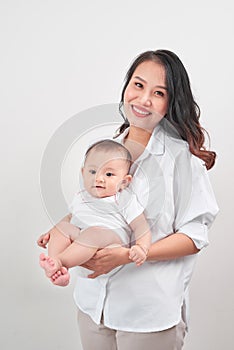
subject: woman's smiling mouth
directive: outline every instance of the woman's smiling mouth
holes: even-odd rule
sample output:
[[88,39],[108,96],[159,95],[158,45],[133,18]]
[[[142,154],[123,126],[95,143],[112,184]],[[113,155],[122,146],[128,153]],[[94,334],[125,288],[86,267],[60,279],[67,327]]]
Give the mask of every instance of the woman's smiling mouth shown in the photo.
[[152,113],[143,108],[138,106],[132,105],[131,108],[132,106],[132,110],[135,115],[139,117],[145,117],[151,114]]

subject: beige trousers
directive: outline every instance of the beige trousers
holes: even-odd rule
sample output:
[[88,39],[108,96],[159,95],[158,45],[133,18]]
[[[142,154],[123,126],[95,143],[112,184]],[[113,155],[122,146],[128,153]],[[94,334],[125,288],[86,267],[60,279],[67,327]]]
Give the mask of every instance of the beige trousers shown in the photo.
[[138,333],[119,331],[114,330],[107,327],[102,324],[98,325],[86,314],[78,310],[78,321],[82,345],[84,350],[159,350],[181,350],[184,342],[185,328],[183,321],[178,325],[164,331],[147,333]]

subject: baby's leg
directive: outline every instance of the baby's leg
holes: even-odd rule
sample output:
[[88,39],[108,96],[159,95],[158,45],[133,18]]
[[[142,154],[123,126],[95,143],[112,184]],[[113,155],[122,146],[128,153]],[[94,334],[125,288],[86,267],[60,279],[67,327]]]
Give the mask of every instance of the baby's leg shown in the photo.
[[48,245],[48,255],[51,256],[56,256],[68,247],[80,233],[80,229],[77,227],[73,225],[68,222],[59,222],[50,232],[50,239]]
[[62,264],[57,255],[63,251],[72,244],[73,238],[79,236],[80,229],[71,224],[67,222],[61,222],[50,231],[50,238],[48,246],[48,251],[49,257],[42,253],[40,256],[40,266],[44,269],[47,276],[50,277],[56,273],[62,266]]
[[68,247],[64,251],[57,255],[57,257],[63,266],[67,267],[67,268],[76,266],[81,265],[93,257],[97,250],[108,246],[112,246],[121,245],[122,243],[119,237],[113,230],[102,227],[91,227],[82,231],[75,241]]
[[113,230],[108,228],[96,226],[94,226],[86,229],[82,231],[75,242],[85,246],[92,247],[96,248],[97,250],[100,249],[104,248],[108,246],[118,246],[123,244],[118,234]]

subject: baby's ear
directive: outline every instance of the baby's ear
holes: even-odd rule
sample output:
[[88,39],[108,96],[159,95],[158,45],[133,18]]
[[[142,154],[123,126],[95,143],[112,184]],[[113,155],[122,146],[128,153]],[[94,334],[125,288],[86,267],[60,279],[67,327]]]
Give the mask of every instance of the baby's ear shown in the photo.
[[127,186],[132,180],[132,175],[128,174],[124,177],[124,181],[128,182],[127,183]]
[[126,175],[125,175],[121,183],[120,188],[122,190],[126,188],[132,180],[132,175],[128,174]]

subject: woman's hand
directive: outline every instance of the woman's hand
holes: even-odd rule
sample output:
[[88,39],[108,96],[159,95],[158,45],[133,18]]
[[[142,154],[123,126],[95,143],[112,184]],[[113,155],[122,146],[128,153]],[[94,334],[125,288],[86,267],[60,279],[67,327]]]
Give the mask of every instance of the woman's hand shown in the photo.
[[82,265],[84,267],[94,271],[94,272],[87,277],[91,278],[95,278],[103,274],[105,274],[117,267],[124,264],[130,263],[131,261],[129,258],[129,249],[124,247],[119,247],[115,248],[105,248],[98,251],[97,252],[89,261]]
[[46,248],[47,244],[49,241],[50,237],[50,233],[49,232],[44,234],[43,234],[38,238],[37,243],[40,247],[45,248]]

